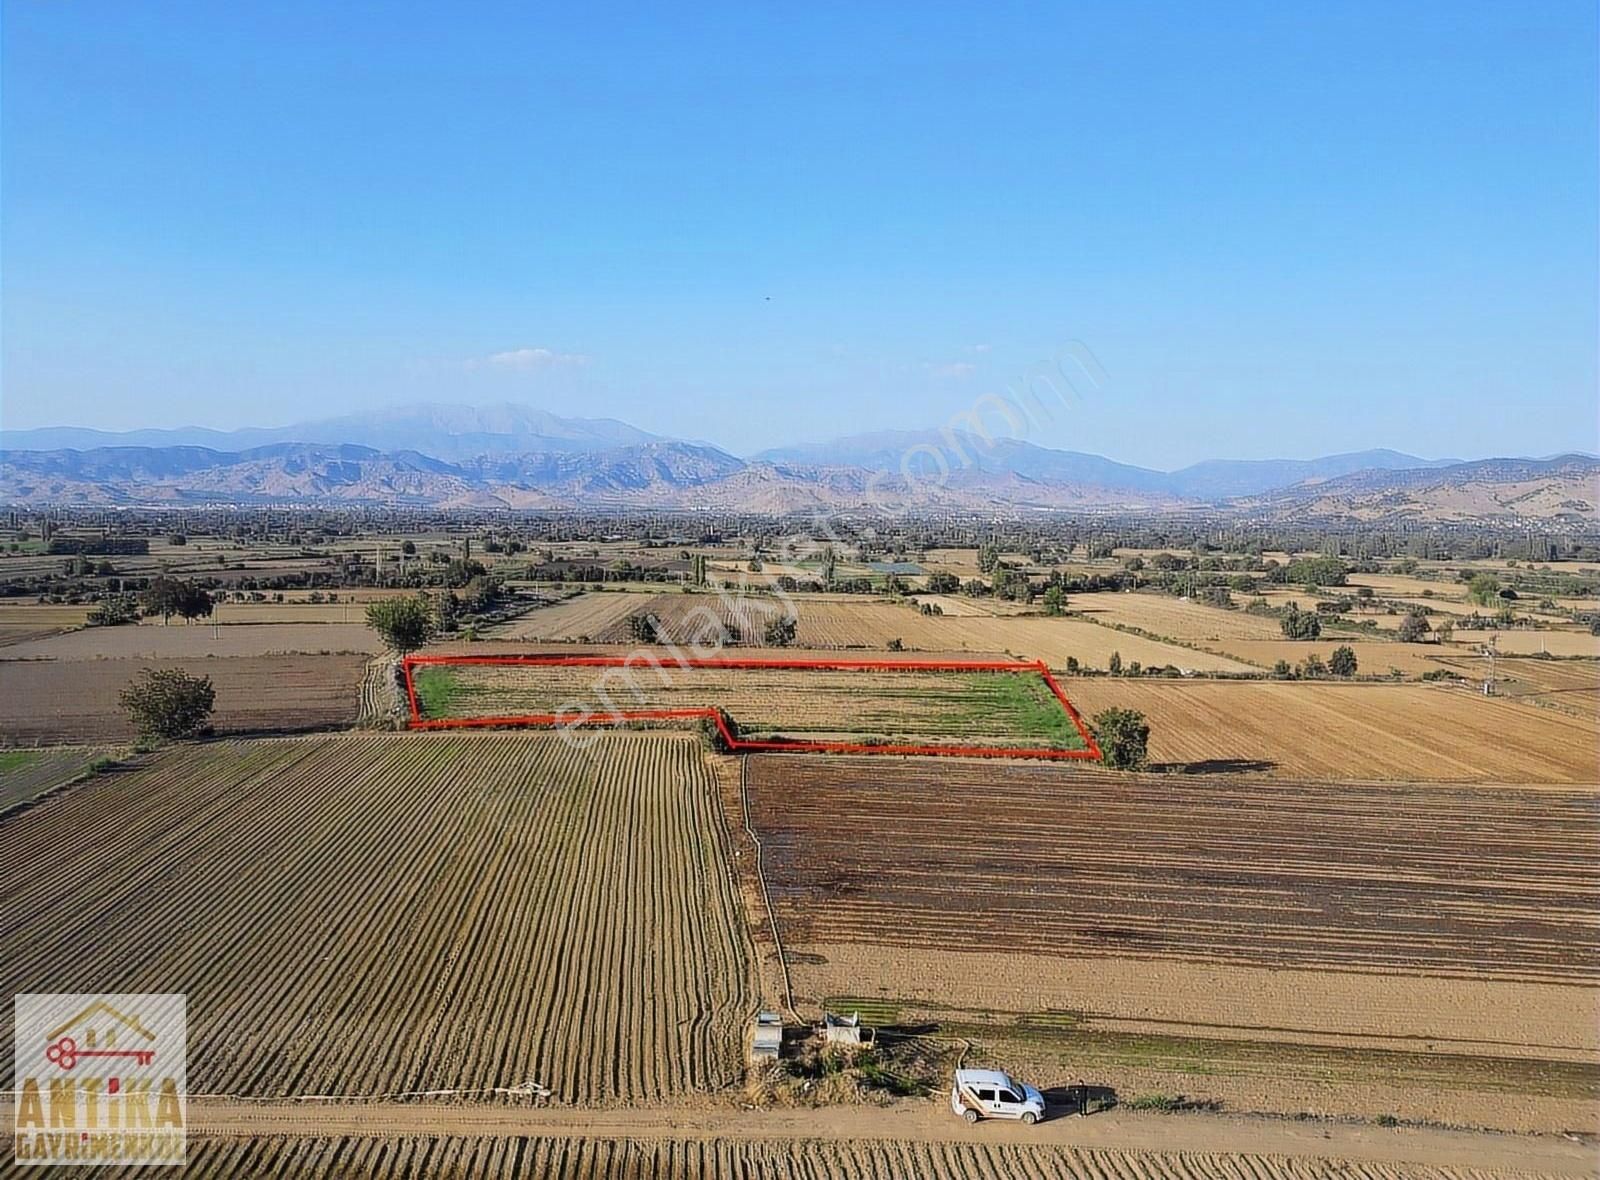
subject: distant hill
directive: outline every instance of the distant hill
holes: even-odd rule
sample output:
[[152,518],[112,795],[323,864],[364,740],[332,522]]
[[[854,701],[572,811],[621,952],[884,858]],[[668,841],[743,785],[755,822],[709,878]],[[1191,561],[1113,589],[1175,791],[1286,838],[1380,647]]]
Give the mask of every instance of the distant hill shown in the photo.
[[222,432],[199,427],[111,432],[73,427],[56,427],[0,432],[0,449],[44,451],[114,447],[204,447],[215,451],[240,452],[283,443],[308,443],[363,446],[382,451],[415,451],[447,460],[490,454],[599,450],[668,441],[615,419],[566,418],[527,406],[508,403],[478,407],[424,403],[364,414],[355,414],[271,428],[251,427]]
[[1592,521],[1596,514],[1595,475],[1600,462],[1584,455],[1478,461],[1430,460],[1390,450],[1373,450],[1302,460],[1214,460],[1167,472],[1117,462],[1099,455],[935,430],[889,431],[771,449],[744,461],[714,446],[662,438],[613,419],[565,418],[518,404],[477,407],[424,404],[281,427],[222,432],[197,429],[112,433],[66,427],[0,434],[0,501],[26,505],[351,504],[437,507],[739,509],[766,513],[873,508],[895,511],[1220,511],[1250,516],[1343,519]]

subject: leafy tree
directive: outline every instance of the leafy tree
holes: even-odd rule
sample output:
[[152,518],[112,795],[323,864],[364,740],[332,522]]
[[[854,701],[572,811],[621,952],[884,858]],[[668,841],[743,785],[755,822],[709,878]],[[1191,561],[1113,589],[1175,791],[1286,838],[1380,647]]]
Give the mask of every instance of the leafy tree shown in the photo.
[[1058,616],[1064,613],[1067,602],[1066,594],[1061,587],[1052,585],[1046,589],[1043,596],[1043,602],[1046,615],[1053,616]]
[[1327,665],[1317,653],[1309,653],[1301,663],[1299,670],[1301,676],[1306,679],[1319,679],[1327,675],[1329,669]]
[[1286,638],[1293,640],[1315,640],[1321,635],[1321,622],[1315,612],[1302,611],[1297,603],[1291,602],[1284,610],[1280,620],[1280,627]]
[[1111,655],[1108,662],[1108,670],[1111,675],[1121,675],[1123,668],[1123,662],[1119,651],[1114,651]]
[[1486,573],[1480,573],[1473,576],[1469,582],[1467,594],[1470,601],[1478,605],[1485,606],[1496,605],[1501,589],[1499,582],[1494,576]]
[[905,650],[902,638],[895,637],[888,640],[887,645],[887,650],[898,652]]
[[954,574],[947,572],[937,572],[928,575],[926,583],[926,592],[933,594],[954,594],[960,587],[959,578]]
[[1346,584],[1348,570],[1343,561],[1335,557],[1299,558],[1283,569],[1284,581],[1304,584],[1310,587],[1342,586]]
[[981,573],[991,573],[997,569],[1000,563],[1000,552],[997,546],[991,544],[980,547],[977,556],[977,564]]
[[628,624],[631,637],[636,643],[653,644],[662,642],[662,629],[658,617],[650,612],[629,616]]
[[1273,670],[1274,677],[1281,679],[1288,679],[1292,677],[1293,673],[1293,669],[1288,660],[1279,658],[1275,664]]
[[1342,645],[1335,648],[1331,654],[1328,663],[1329,670],[1333,675],[1343,678],[1353,677],[1357,673],[1358,663],[1356,654],[1350,646]]
[[142,595],[141,604],[148,615],[160,615],[165,624],[174,613],[187,620],[211,615],[214,605],[211,596],[204,590],[190,582],[162,576],[153,580]]
[[138,620],[139,610],[137,601],[132,595],[114,595],[97,604],[86,616],[86,621],[89,626],[111,626],[134,623]]
[[770,620],[766,625],[763,633],[764,641],[769,646],[787,647],[795,642],[797,627],[795,618],[785,615]]
[[1106,766],[1119,769],[1138,769],[1147,764],[1150,728],[1145,716],[1139,711],[1113,707],[1098,714],[1092,719],[1092,729]]
[[375,630],[393,652],[403,655],[420,648],[433,636],[436,624],[434,612],[425,598],[419,597],[391,598],[369,604],[366,609],[366,623]]
[[1427,618],[1421,611],[1409,611],[1402,620],[1397,631],[1398,639],[1403,642],[1413,642],[1420,641],[1431,629]]
[[415,542],[409,539],[402,542],[401,547],[401,552],[407,556],[411,556],[417,554],[417,548]]
[[174,668],[170,669],[145,669],[120,693],[120,701],[142,737],[172,740],[194,735],[205,729],[214,706],[214,690],[209,677],[196,677]]

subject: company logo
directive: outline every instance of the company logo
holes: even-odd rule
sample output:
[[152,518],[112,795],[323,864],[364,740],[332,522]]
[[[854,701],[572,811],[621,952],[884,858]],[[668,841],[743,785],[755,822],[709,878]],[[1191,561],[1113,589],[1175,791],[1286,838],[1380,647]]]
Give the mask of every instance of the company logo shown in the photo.
[[181,1165],[186,1162],[186,996],[172,993],[40,993],[15,996],[14,1074],[16,1081],[14,1127],[16,1165],[80,1165],[94,1163]]

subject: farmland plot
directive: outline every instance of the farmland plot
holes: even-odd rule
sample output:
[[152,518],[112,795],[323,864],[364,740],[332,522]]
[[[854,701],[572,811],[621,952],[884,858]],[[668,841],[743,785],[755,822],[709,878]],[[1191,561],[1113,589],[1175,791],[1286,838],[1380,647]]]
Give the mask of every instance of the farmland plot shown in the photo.
[[[1465,688],[1415,684],[1404,685],[1220,681],[1205,682],[1135,681],[1123,678],[1073,678],[1063,685],[1086,717],[1118,705],[1143,711],[1151,723],[1150,756],[1155,763],[1187,771],[1257,770],[1281,776],[1322,779],[1462,781],[1593,784],[1596,780],[1595,751],[1600,740],[1600,720],[1479,696]],[[1327,653],[1327,645],[1301,645]]]
[[[1159,776],[1125,777],[1045,767],[895,764],[886,767],[840,758],[785,760],[755,755],[748,777],[752,815],[768,851],[770,885],[780,921],[798,942],[880,941],[912,947],[1103,956],[1124,954],[1212,962],[1600,984],[1600,940],[1591,917],[1600,906],[1600,866],[1583,854],[1600,832],[1594,793],[1434,786],[1346,786],[1308,796],[1304,784],[1238,780],[1175,784]],[[860,831],[894,832],[894,839],[861,841]]]
[[0,813],[20,804],[28,802],[76,779],[109,754],[108,750],[82,747],[58,747],[32,750],[0,750]]
[[[758,1177],[768,1180],[875,1180],[889,1177],[922,1180],[990,1180],[1014,1177],[1034,1180],[1329,1180],[1488,1180],[1506,1173],[1469,1169],[1228,1152],[1180,1152],[1097,1149],[999,1143],[896,1140],[749,1139],[624,1139],[614,1138],[411,1135],[403,1137],[216,1139],[192,1145],[185,1176],[222,1180],[246,1174],[366,1180],[402,1175],[458,1180],[489,1175],[559,1176],[571,1180],[735,1180]],[[138,1167],[99,1173],[136,1180],[148,1173]]]
[[[187,992],[192,1091],[244,1095],[400,1095],[427,1090],[490,1091],[540,1083],[565,1102],[641,1099],[724,1086],[741,1077],[739,1033],[756,1000],[740,904],[731,880],[713,774],[695,740],[682,736],[602,735],[583,753],[548,735],[403,735],[211,743],[162,751],[137,769],[108,774],[0,821],[0,982],[8,992],[95,990]],[[10,1023],[0,1048],[0,1088],[10,1087]]]
[[168,659],[338,653],[375,654],[383,649],[383,643],[374,631],[360,623],[202,624],[147,625],[88,628],[48,638],[16,643],[0,649],[0,656],[6,660],[41,659],[69,661],[121,659]]
[[1312,1110],[1547,1130],[1590,1121],[1600,1092],[1600,936],[1594,924],[1600,877],[1590,852],[1600,830],[1595,792],[1417,785],[1331,786],[1218,776],[1200,781],[1024,766],[873,764],[838,757],[789,762],[759,755],[748,760],[747,792],[794,986],[802,1004],[858,1011],[874,1025],[937,1023],[946,1036],[965,1037],[1036,1076],[1108,1076],[1124,1086],[1215,1097],[1231,1108],[1289,1113]]
[[[1149,666],[1173,665],[1190,670],[1249,672],[1258,670],[1237,659],[1122,633],[1078,619],[1014,616],[1008,613],[929,616],[906,604],[861,597],[792,596],[797,625],[795,646],[822,649],[883,649],[898,639],[906,650],[931,653],[1010,654],[1027,660],[1041,659],[1054,668],[1064,667],[1070,657],[1089,667],[1104,668],[1113,652]],[[594,642],[624,644],[632,642],[629,615],[655,614],[672,643],[710,650],[737,633],[745,644],[759,646],[766,624],[789,609],[778,597],[679,593],[644,597],[632,595],[586,595],[557,607],[535,611],[512,625],[531,638],[576,640],[586,635]],[[588,598],[608,600],[604,605],[579,606]]]
[[467,663],[422,665],[413,672],[420,723],[504,719],[509,723],[552,724],[564,719],[594,717],[622,720],[628,714],[659,714],[658,721],[699,720],[698,710],[716,709],[732,717],[742,734],[975,747],[1031,747],[1081,751],[1086,746],[1075,722],[1039,671],[1024,665],[995,670],[941,670],[776,666],[717,667],[665,665],[609,666]]
[[267,655],[201,659],[0,660],[0,740],[15,742],[97,742],[125,740],[136,736],[117,697],[143,669],[177,667],[193,675],[211,677],[216,693],[214,723],[219,732],[285,731],[330,728],[349,724],[356,718],[366,657],[358,655]]
[[1212,606],[1163,594],[1103,592],[1070,596],[1069,607],[1093,621],[1130,626],[1184,643],[1220,639],[1275,639],[1283,636],[1278,622],[1271,618]]

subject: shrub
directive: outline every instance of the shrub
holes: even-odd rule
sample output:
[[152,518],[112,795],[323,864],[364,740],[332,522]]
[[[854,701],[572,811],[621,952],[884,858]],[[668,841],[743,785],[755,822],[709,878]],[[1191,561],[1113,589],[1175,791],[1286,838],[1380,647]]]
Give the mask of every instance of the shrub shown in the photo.
[[1092,728],[1105,765],[1117,769],[1138,769],[1147,763],[1150,728],[1145,716],[1139,711],[1113,707],[1093,717]]
[[209,677],[193,677],[179,669],[146,669],[121,692],[120,701],[143,738],[176,739],[195,735],[207,727],[214,704],[214,690]]
[[769,621],[763,631],[764,642],[770,646],[788,647],[795,642],[797,627],[796,620],[788,616],[780,616]]
[[1352,677],[1357,673],[1358,663],[1356,654],[1351,647],[1344,645],[1335,648],[1330,657],[1328,663],[1329,670],[1333,675],[1344,678]]

